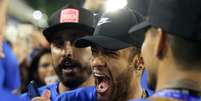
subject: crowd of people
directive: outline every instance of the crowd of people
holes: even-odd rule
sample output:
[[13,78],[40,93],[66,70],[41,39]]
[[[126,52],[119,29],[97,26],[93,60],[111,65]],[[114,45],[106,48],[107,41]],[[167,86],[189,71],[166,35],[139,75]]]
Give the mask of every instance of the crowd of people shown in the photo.
[[[9,40],[11,36],[5,36],[7,8],[9,0],[2,0],[0,3],[0,101],[92,101],[201,101],[201,9],[201,0],[141,0],[139,5],[134,7],[126,6],[113,11],[109,11],[105,10],[106,0],[73,0],[53,13],[48,20],[48,27],[42,29],[26,22],[20,27],[25,34],[17,35],[14,41]],[[147,14],[141,12],[142,7],[147,12]],[[143,2],[146,7],[143,7]]]

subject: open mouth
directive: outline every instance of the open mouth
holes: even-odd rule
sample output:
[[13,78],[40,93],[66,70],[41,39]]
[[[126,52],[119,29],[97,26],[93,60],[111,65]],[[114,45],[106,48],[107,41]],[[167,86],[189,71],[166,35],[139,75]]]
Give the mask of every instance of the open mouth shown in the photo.
[[81,66],[76,63],[73,63],[69,61],[64,61],[63,63],[62,61],[62,65],[61,68],[62,66],[62,71],[66,74],[71,74],[77,72],[79,67]]
[[93,74],[95,78],[96,88],[98,93],[103,94],[108,91],[108,90],[111,86],[111,80],[109,76],[97,70],[93,70]]

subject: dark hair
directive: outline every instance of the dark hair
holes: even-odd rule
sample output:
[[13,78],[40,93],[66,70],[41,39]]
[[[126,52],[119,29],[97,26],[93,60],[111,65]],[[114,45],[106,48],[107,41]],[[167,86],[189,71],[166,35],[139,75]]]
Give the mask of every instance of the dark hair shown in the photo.
[[33,58],[30,65],[29,73],[30,81],[33,80],[37,83],[38,87],[39,86],[45,85],[45,83],[41,81],[40,80],[38,76],[37,70],[38,72],[39,63],[40,59],[44,54],[51,53],[50,49],[44,49],[46,48],[39,50],[39,52],[37,52],[37,53]]
[[[198,66],[201,65],[201,42],[197,41],[198,42],[182,38],[178,36],[176,36],[172,34],[167,34],[168,40],[170,42],[170,46],[176,63],[183,66],[183,67],[187,67],[188,68],[183,68],[181,69],[192,70],[201,70],[201,68]],[[157,28],[155,27],[151,27],[149,30],[153,32],[152,35],[152,36],[156,36],[156,32],[155,32]],[[164,33],[166,33],[165,30]]]
[[170,35],[168,35],[168,39],[170,43],[172,52],[174,57],[175,57],[175,62],[182,65],[188,68],[184,68],[182,69],[193,70],[201,70],[200,66],[198,65],[201,65],[201,42],[196,42],[187,40],[176,36]]
[[136,46],[132,46],[130,58],[129,56],[129,62],[132,62],[135,57],[136,59],[136,56],[140,55],[141,51],[141,49]]

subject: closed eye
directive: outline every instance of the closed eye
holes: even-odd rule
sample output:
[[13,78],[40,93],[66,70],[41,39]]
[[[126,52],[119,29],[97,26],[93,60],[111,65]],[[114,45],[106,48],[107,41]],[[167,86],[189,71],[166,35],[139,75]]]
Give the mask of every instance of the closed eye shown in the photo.
[[103,54],[105,54],[107,56],[115,57],[119,56],[119,53],[117,51],[105,49],[103,52]]
[[53,42],[54,46],[56,46],[58,48],[63,48],[65,43],[65,41],[63,40],[54,40]]

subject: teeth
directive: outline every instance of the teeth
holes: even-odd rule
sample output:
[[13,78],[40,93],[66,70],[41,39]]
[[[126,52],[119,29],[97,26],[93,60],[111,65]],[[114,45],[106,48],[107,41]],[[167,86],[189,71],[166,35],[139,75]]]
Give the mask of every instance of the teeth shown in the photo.
[[109,76],[104,73],[101,72],[97,70],[93,70],[93,74],[95,77],[102,78],[109,80],[110,80]]
[[94,73],[95,76],[100,77],[105,77],[105,75],[96,73]]
[[96,76],[101,77],[106,76],[104,74],[97,70],[93,70],[93,74]]
[[95,74],[104,74],[102,73],[101,72],[97,70],[96,70],[91,71]]
[[62,71],[70,73],[70,72],[74,71],[71,69],[65,69]]

